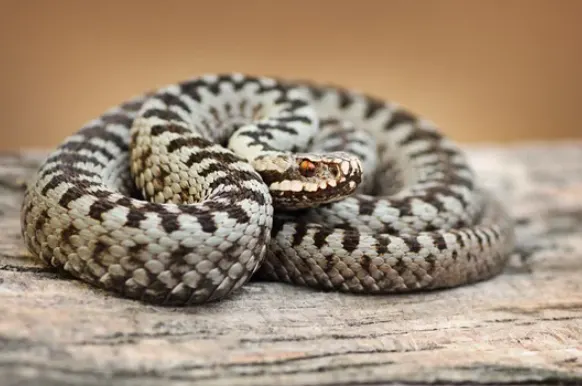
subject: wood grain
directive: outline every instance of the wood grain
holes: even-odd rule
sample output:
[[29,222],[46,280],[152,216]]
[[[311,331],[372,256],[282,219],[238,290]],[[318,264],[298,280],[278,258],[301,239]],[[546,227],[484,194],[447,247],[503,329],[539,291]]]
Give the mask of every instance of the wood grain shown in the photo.
[[19,207],[22,193],[21,182],[29,177],[45,154],[28,152],[0,155],[0,385],[104,385],[199,385],[375,385],[395,383],[418,384],[523,384],[527,383],[582,384],[582,142],[572,143],[515,145],[510,147],[473,147],[468,150],[473,164],[488,185],[506,200],[518,224],[519,248],[504,273],[493,280],[457,289],[399,296],[358,296],[321,292],[275,283],[251,282],[231,298],[218,303],[188,308],[154,307],[115,297],[58,274],[35,262],[23,248],[19,232]]

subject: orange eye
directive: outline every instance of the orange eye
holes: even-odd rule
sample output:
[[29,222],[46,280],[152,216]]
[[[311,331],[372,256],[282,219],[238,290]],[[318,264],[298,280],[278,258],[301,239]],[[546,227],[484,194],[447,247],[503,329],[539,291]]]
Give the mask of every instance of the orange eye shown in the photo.
[[300,171],[302,175],[308,177],[313,176],[314,173],[316,168],[315,164],[307,160],[302,160],[299,166],[300,170]]

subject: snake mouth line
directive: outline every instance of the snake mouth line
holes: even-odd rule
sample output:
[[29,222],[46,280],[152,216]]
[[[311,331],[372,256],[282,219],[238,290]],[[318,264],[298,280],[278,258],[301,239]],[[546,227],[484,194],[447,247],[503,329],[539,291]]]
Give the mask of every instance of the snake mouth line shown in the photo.
[[279,170],[262,170],[260,173],[264,181],[268,186],[276,208],[298,209],[330,203],[349,196],[354,193],[362,181],[362,170],[360,162],[356,158],[332,159],[317,158],[305,159],[298,156],[297,167],[293,165],[283,172]]
[[303,209],[313,207],[338,201],[352,195],[356,190],[361,180],[359,177],[351,180],[344,179],[337,182],[333,180],[330,184],[323,182],[317,185],[317,189],[310,191],[310,184],[302,184],[298,181],[294,181],[299,188],[302,185],[305,189],[296,191],[290,190],[270,190],[273,201],[275,207],[279,207],[291,210],[296,209]]

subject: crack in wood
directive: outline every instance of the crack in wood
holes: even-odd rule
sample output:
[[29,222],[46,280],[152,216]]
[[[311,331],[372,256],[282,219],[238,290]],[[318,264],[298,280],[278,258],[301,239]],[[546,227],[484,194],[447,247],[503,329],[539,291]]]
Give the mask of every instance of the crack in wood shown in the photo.
[[44,273],[55,274],[57,273],[55,269],[48,267],[38,267],[22,266],[18,266],[5,264],[0,266],[0,271],[16,272],[25,273],[37,273],[39,274]]

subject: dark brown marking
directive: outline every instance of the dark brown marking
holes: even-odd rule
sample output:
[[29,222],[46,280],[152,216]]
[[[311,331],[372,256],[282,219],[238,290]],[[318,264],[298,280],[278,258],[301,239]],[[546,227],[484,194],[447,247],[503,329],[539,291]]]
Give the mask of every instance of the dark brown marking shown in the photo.
[[307,228],[305,224],[299,223],[295,226],[295,232],[293,236],[292,246],[294,247],[300,245],[302,242],[307,233]]
[[369,271],[371,264],[371,259],[369,256],[365,255],[364,255],[359,259],[360,264],[364,270]]
[[353,100],[351,96],[347,91],[348,90],[339,90],[338,96],[339,98],[339,104],[340,108],[344,109],[346,108],[353,103]]
[[353,252],[358,247],[360,240],[360,234],[358,230],[350,227],[346,227],[342,242],[343,248],[349,253]]
[[202,160],[210,158],[215,159],[221,162],[229,164],[241,161],[241,158],[237,156],[232,153],[218,153],[205,150],[202,150],[195,153],[191,154],[185,164],[189,167],[195,164],[202,162]]
[[224,105],[224,109],[227,116],[227,117],[232,118],[232,106],[229,102],[225,102]]
[[377,242],[376,246],[377,250],[377,253],[381,256],[387,253],[388,253],[388,247],[390,244],[390,239],[388,236],[384,235],[377,235],[375,238]]
[[64,192],[59,200],[59,205],[63,207],[68,208],[69,203],[73,201],[78,199],[83,196],[88,192],[85,190],[91,186],[95,186],[100,185],[96,182],[82,181],[75,181],[69,179],[67,182],[71,183],[76,185],[70,187]]
[[108,159],[114,159],[115,157],[109,150],[101,146],[91,143],[87,141],[79,142],[70,141],[65,143],[61,145],[61,149],[66,149],[70,151],[74,151],[87,150],[93,153],[100,153]]
[[92,255],[92,256],[95,261],[100,262],[101,260],[99,257],[104,251],[108,249],[108,245],[101,241],[97,241],[94,248]]
[[239,223],[249,223],[250,219],[247,213],[237,203],[233,203],[227,204],[209,201],[206,205],[212,212],[216,211],[223,212],[227,213],[230,218],[235,220]]
[[201,103],[202,99],[202,98],[198,90],[204,84],[201,79],[196,79],[191,81],[185,82],[184,83],[180,85],[181,91],[183,93],[187,95],[197,102]]
[[132,118],[125,114],[117,113],[114,113],[110,114],[106,114],[102,116],[100,118],[106,125],[113,124],[124,126],[125,128],[129,128],[132,126],[133,120]]
[[168,214],[161,215],[161,225],[165,232],[167,233],[171,233],[180,229],[180,225],[177,218],[177,214],[171,213],[166,213]]
[[61,236],[62,240],[64,244],[70,244],[70,240],[71,236],[77,234],[78,230],[72,223],[62,231]]
[[152,109],[148,109],[143,115],[144,118],[156,117],[167,121],[174,121],[183,122],[183,120],[181,116],[177,113],[170,110]]
[[418,129],[411,132],[407,137],[400,141],[400,145],[403,146],[409,145],[410,143],[418,141],[424,141],[435,142],[442,139],[442,134],[436,131]]
[[366,119],[372,118],[377,112],[385,108],[386,107],[385,102],[379,99],[373,98],[368,98],[366,107],[365,116]]
[[90,206],[89,211],[89,217],[93,218],[93,219],[101,221],[102,219],[102,215],[112,209],[116,207],[116,204],[107,200],[97,200]]
[[293,115],[295,116],[281,117],[277,117],[272,119],[284,125],[289,123],[300,122],[307,124],[311,124],[312,120],[309,118],[305,116],[297,115]]
[[155,98],[165,103],[168,107],[173,106],[177,106],[186,112],[189,113],[191,112],[188,105],[183,101],[181,100],[179,96],[167,93],[162,93],[154,96],[154,98]]
[[209,110],[210,113],[216,121],[220,122],[221,120],[218,110],[214,107],[212,105]]
[[443,251],[447,249],[447,245],[445,240],[442,234],[438,233],[434,233],[436,234],[433,234],[434,242],[435,246],[440,250],[438,251]]
[[143,105],[143,99],[137,99],[139,100],[133,100],[124,102],[119,106],[124,110],[130,112],[137,112]]
[[417,120],[415,116],[411,113],[405,110],[399,110],[394,112],[390,120],[385,124],[385,130],[390,130],[402,124],[414,124]]
[[125,224],[125,226],[133,228],[139,228],[141,223],[141,221],[145,220],[146,218],[145,214],[140,210],[136,208],[131,208],[128,212]]
[[152,126],[150,130],[150,134],[153,136],[158,136],[166,132],[172,133],[183,134],[187,133],[190,131],[189,130],[183,127],[174,124],[170,124],[168,125],[156,125]]
[[34,228],[36,231],[40,231],[49,218],[48,217],[48,211],[46,210],[42,210],[39,214],[35,221]]
[[66,177],[63,175],[57,175],[59,176],[54,176],[51,180],[47,182],[41,191],[41,195],[46,196],[47,192],[54,189],[62,183],[67,181]]
[[81,154],[77,153],[67,152],[53,155],[48,158],[46,163],[52,162],[56,162],[64,164],[87,163],[104,167],[106,163],[104,163],[95,157]]
[[[93,126],[85,127],[79,133],[88,140],[90,140],[94,138],[101,139],[107,142],[113,143],[120,151],[128,151],[128,145],[125,139],[114,133],[110,131],[106,130],[106,126],[98,125]],[[106,124],[115,123],[115,119],[111,121]],[[105,121],[104,117],[101,119]]]
[[314,245],[318,248],[322,248],[326,243],[326,238],[334,232],[334,228],[326,226],[321,226],[314,235]]
[[175,151],[179,150],[184,147],[193,148],[204,148],[209,147],[215,144],[203,138],[197,137],[180,137],[174,139],[169,142],[167,149],[169,153],[175,152]]
[[376,206],[375,201],[362,198],[358,198],[359,210],[359,215],[363,216],[368,215],[372,215],[374,210]]
[[206,83],[206,87],[208,91],[212,93],[213,95],[217,95],[221,92],[220,87],[220,78],[215,82]]
[[276,99],[275,102],[277,104],[281,104],[286,103],[287,107],[282,110],[288,112],[294,113],[292,112],[294,112],[300,108],[307,106],[308,102],[301,100],[290,100],[283,96],[282,96]]
[[214,233],[218,229],[216,224],[212,215],[209,211],[199,207],[200,206],[193,205],[189,206],[183,206],[183,212],[190,215],[195,216],[197,220],[200,224],[203,231],[207,233]]
[[56,164],[49,167],[43,170],[42,169],[41,177],[44,177],[52,173],[59,172],[62,174],[66,174],[70,176],[83,177],[100,177],[100,174],[72,165],[66,164],[65,165],[61,164]]
[[239,107],[240,115],[243,116],[244,116],[247,104],[248,104],[248,101],[246,99],[242,99],[239,104],[238,109]]

